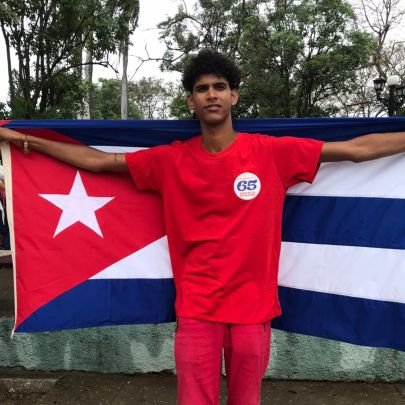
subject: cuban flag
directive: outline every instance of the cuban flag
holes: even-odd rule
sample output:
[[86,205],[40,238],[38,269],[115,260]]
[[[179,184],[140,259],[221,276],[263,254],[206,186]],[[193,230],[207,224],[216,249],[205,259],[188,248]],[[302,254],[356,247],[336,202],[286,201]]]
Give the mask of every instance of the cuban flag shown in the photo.
[[[7,210],[12,234],[12,247],[15,277],[16,306],[15,332],[34,332],[121,324],[170,322],[174,320],[173,302],[175,294],[159,195],[152,193],[138,192],[128,174],[95,174],[80,170],[33,151],[25,155],[20,147],[2,145],[2,155],[6,173]],[[289,189],[284,210],[282,252],[280,261],[279,292],[284,315],[273,321],[273,327],[293,332],[323,337],[361,345],[405,350],[405,155],[398,155],[358,164],[348,162],[322,164],[313,185],[301,184]],[[196,121],[61,121],[4,121],[0,124],[20,132],[62,141],[86,144],[105,151],[124,152],[171,142],[176,139],[185,139],[200,132]],[[367,133],[405,131],[405,118],[358,119],[301,119],[245,120],[235,121],[236,130],[245,132],[306,137],[328,141],[345,140]]]

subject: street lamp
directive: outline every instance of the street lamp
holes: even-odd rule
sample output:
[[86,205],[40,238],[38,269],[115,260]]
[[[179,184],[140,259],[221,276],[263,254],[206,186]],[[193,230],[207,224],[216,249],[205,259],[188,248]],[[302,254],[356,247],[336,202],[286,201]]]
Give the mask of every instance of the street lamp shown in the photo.
[[[401,84],[399,76],[395,75],[390,77],[386,80],[381,77],[374,79],[374,88],[376,92],[377,100],[386,106],[388,110],[388,115],[391,116],[397,115],[399,109],[405,101],[405,86]],[[385,84],[387,84],[388,88],[388,95],[382,95]]]

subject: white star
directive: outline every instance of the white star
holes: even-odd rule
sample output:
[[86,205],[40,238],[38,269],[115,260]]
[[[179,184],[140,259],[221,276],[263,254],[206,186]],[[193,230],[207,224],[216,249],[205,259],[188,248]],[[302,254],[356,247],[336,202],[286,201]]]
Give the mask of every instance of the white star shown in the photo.
[[77,222],[80,222],[91,229],[100,236],[103,237],[101,230],[96,217],[95,212],[113,199],[115,197],[92,197],[88,195],[85,189],[79,172],[77,172],[75,179],[69,194],[38,194],[43,198],[47,200],[62,210],[61,216],[54,234],[54,237],[64,230]]

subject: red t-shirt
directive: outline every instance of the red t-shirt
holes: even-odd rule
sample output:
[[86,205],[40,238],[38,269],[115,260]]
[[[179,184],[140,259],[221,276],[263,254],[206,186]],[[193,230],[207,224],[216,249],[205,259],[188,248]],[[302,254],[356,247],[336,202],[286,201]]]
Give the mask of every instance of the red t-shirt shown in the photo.
[[281,314],[277,291],[278,267],[281,242],[281,228],[283,204],[287,188],[301,181],[312,182],[317,171],[322,142],[314,140],[289,137],[275,137],[240,133],[229,147],[219,153],[209,153],[203,148],[200,136],[184,141],[127,154],[126,161],[130,172],[138,189],[158,191],[162,196],[167,234],[176,290],[176,312],[178,316],[204,320],[229,323],[250,324],[265,322]]

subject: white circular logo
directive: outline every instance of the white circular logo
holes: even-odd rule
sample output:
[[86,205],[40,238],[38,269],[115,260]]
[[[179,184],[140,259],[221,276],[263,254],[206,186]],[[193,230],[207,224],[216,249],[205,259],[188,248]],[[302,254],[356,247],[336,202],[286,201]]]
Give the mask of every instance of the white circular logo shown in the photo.
[[236,195],[240,198],[244,200],[250,200],[256,197],[259,193],[261,188],[261,184],[259,179],[254,173],[246,172],[241,174],[235,179],[234,184],[234,191]]

